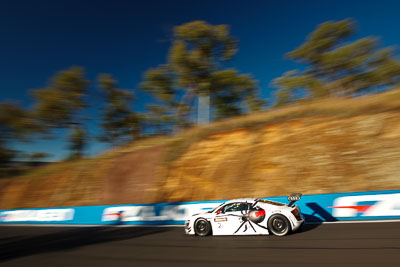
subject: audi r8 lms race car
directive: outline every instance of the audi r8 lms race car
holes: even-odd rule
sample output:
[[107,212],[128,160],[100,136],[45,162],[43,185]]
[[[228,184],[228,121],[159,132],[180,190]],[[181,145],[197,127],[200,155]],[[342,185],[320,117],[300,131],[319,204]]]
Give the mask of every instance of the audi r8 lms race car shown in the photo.
[[294,194],[288,197],[290,203],[288,204],[262,199],[255,199],[247,198],[230,200],[223,203],[212,210],[207,212],[193,215],[185,222],[185,233],[188,235],[196,235],[200,236],[213,235],[264,235],[273,234],[279,236],[284,236],[289,233],[297,231],[304,222],[304,219],[299,208],[293,204],[301,198],[301,194]]

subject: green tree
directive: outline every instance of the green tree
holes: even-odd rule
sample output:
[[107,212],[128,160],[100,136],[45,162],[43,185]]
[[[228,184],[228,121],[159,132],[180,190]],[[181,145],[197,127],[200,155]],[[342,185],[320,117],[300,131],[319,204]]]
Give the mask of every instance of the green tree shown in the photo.
[[165,65],[161,65],[157,68],[149,69],[145,74],[145,81],[141,83],[141,88],[150,93],[156,98],[156,104],[147,105],[148,112],[144,115],[145,124],[151,128],[155,133],[159,133],[157,131],[162,129],[168,132],[173,131],[175,124],[180,128],[188,127],[190,123],[186,115],[188,114],[189,108],[186,102],[187,95],[182,97],[182,101],[179,103],[179,90],[175,86],[175,77],[169,66]]
[[103,111],[102,122],[103,133],[99,140],[106,142],[117,144],[130,140],[134,140],[140,138],[141,126],[141,120],[139,114],[131,110],[130,108],[133,97],[132,93],[128,91],[119,89],[117,87],[117,81],[113,79],[111,75],[107,74],[102,74],[98,77],[100,88],[105,96],[105,101],[106,105]]
[[35,152],[37,153],[33,153],[28,155],[29,161],[34,163],[35,162],[40,161],[44,159],[49,157],[51,155],[43,152]]
[[172,125],[176,124],[174,120],[177,118],[171,113],[171,109],[168,106],[164,105],[157,105],[151,104],[153,105],[148,105],[147,108],[148,112],[144,115],[144,120],[147,125],[147,128],[152,129],[154,135],[155,134],[167,134],[173,131]]
[[394,57],[394,49],[390,48],[378,49],[378,39],[369,37],[350,42],[348,40],[355,32],[354,21],[347,19],[336,22],[329,21],[318,26],[308,37],[305,43],[296,49],[286,55],[291,59],[307,65],[304,71],[295,70],[287,72],[281,77],[275,79],[273,84],[279,88],[277,105],[282,105],[290,102],[299,97],[309,97],[313,98],[320,97],[338,95],[353,95],[372,91],[378,88],[384,88],[398,84],[400,80],[400,64]]
[[10,164],[15,156],[16,155],[16,151],[6,147],[4,143],[4,141],[3,141],[1,142],[0,143],[0,177],[4,174],[2,170],[3,168],[11,166],[10,165]]
[[39,131],[39,127],[35,124],[33,119],[30,113],[24,110],[14,103],[0,103],[0,168],[7,167],[16,155],[17,151],[10,148],[8,144],[14,141],[27,141],[30,135],[34,133]]
[[70,159],[80,158],[83,156],[83,152],[85,148],[86,144],[86,139],[87,133],[79,126],[74,126],[68,137],[69,142],[70,144],[69,148],[71,152],[70,157]]
[[71,132],[69,140],[71,143],[70,147],[73,155],[78,156],[83,155],[84,144],[87,138],[85,131],[83,131],[84,118],[81,112],[87,105],[84,99],[87,92],[88,81],[84,77],[84,69],[80,67],[72,67],[66,70],[58,72],[51,80],[46,88],[34,90],[32,94],[36,102],[34,109],[34,113],[36,118],[45,129],[48,129],[48,133],[52,129],[66,129]]
[[258,98],[257,93],[257,83],[250,75],[240,74],[235,70],[228,70],[216,71],[211,74],[211,88],[216,88],[212,95],[212,103],[216,110],[216,118],[221,119],[243,114],[243,102],[247,103],[247,108],[251,111],[255,111],[260,110],[265,103],[265,101]]
[[[240,114],[249,109],[259,109],[263,103],[258,99],[256,91],[256,83],[250,75],[239,74],[235,69],[223,70],[222,65],[234,56],[237,51],[237,41],[230,36],[229,27],[225,25],[214,26],[202,21],[193,21],[174,28],[174,38],[168,54],[168,63],[147,71],[144,77],[145,81],[141,84],[142,88],[156,96],[157,100],[163,102],[168,109],[177,116],[176,122],[184,126],[190,125],[189,113],[193,110],[194,97],[210,97],[213,105],[217,106],[217,117],[221,118]],[[247,103],[247,107],[238,103]],[[235,107],[229,108],[230,104]]]

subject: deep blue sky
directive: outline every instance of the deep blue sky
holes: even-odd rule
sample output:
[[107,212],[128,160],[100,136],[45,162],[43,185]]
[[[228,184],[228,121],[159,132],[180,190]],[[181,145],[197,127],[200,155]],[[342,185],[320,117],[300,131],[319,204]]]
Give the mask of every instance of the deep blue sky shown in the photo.
[[[231,34],[239,40],[239,50],[233,61],[229,64],[244,73],[251,73],[259,82],[262,97],[269,98],[274,88],[270,87],[270,81],[286,71],[299,66],[292,62],[283,58],[284,54],[299,46],[316,26],[325,21],[352,18],[357,22],[358,31],[355,38],[370,36],[379,36],[383,46],[400,45],[400,1],[313,1],[305,0],[301,1],[223,0],[195,0],[187,1],[166,0],[126,1],[40,1],[12,1],[2,0],[0,4],[0,102],[11,99],[18,99],[24,107],[32,104],[27,90],[45,87],[48,79],[58,71],[76,65],[85,67],[87,74],[87,78],[93,82],[99,73],[111,73],[119,82],[120,88],[135,90],[138,99],[135,105],[139,111],[150,98],[136,89],[144,71],[165,61],[173,26],[194,20],[204,20],[212,24],[230,24]],[[63,158],[66,153],[66,144],[61,133],[54,141],[37,141],[27,144],[16,144],[16,148],[31,152],[43,151],[52,154],[54,159]],[[90,97],[91,107],[89,112],[92,117],[97,117],[99,104],[94,95],[95,88],[92,86]],[[103,144],[92,142],[87,153],[92,155],[105,148]],[[93,137],[98,133],[97,121],[92,121],[88,128]]]

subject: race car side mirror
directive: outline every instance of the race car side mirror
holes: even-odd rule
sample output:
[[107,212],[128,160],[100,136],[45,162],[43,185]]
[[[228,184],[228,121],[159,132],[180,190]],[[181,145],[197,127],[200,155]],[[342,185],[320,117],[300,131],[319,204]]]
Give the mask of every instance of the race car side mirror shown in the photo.
[[222,212],[221,208],[220,210],[218,210],[216,214],[217,214],[217,215],[222,213]]

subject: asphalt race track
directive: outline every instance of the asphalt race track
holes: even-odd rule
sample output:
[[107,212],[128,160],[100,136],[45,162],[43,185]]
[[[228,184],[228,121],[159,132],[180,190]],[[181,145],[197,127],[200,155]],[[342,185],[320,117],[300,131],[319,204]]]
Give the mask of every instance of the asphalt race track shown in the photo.
[[400,222],[384,223],[328,224],[318,225],[305,225],[301,232],[284,237],[268,236],[241,236],[207,237],[203,238],[183,235],[183,227],[171,227],[165,228],[145,227],[50,227],[0,226],[0,266],[51,266],[55,267],[68,266],[189,266],[239,266],[243,267],[260,266],[400,266]]

